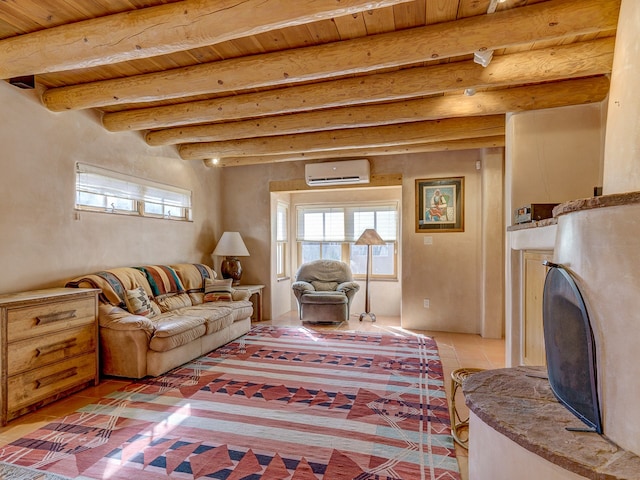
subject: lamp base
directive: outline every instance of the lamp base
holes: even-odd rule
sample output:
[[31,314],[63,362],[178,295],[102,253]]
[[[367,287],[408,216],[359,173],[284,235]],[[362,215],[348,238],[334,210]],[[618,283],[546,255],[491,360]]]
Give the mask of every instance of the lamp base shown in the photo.
[[372,323],[375,322],[376,322],[376,317],[374,313],[368,312],[364,312],[360,314],[359,321],[363,321],[363,319],[367,316],[369,316]]
[[240,261],[237,257],[225,257],[221,264],[221,274],[224,279],[232,278],[232,285],[236,286],[240,284],[240,280],[242,276],[242,269]]

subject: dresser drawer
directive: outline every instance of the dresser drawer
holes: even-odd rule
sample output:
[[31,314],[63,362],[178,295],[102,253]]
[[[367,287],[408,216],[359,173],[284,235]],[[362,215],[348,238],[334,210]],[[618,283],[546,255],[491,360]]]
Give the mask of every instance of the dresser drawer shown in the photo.
[[97,369],[95,352],[77,357],[71,358],[61,362],[7,378],[7,409],[9,413],[46,399],[80,384],[91,381],[95,379]]
[[60,330],[95,322],[95,299],[88,297],[58,302],[53,302],[7,310],[7,341],[11,342],[31,338],[36,336],[54,333]]
[[9,376],[59,361],[86,353],[95,352],[96,348],[96,339],[95,324],[91,323],[77,328],[62,331],[48,335],[15,342],[8,346],[7,368]]

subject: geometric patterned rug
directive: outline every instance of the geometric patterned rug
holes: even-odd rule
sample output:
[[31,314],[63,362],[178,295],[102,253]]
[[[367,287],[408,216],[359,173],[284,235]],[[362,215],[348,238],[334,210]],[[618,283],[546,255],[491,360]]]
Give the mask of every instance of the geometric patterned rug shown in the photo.
[[346,332],[319,332],[300,327],[255,326],[246,336],[161,376],[138,381],[5,446],[0,447],[0,478],[8,478],[10,466],[29,468],[13,478],[45,479],[54,478],[128,480],[184,479],[271,480],[459,479],[440,358],[435,341],[425,336]]

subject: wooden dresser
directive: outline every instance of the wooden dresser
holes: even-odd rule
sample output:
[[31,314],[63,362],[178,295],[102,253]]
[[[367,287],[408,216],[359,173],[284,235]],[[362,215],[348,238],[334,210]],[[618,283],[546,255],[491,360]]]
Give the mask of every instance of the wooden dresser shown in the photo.
[[57,288],[4,295],[0,295],[0,354],[1,424],[88,386],[99,384],[98,351],[97,299],[99,289]]

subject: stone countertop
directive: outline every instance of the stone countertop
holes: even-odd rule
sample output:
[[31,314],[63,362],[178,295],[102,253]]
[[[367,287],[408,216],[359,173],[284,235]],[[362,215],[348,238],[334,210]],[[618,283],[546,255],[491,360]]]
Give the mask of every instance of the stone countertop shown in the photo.
[[547,379],[545,367],[516,367],[503,369],[483,371],[469,376],[464,382],[462,387],[468,408],[489,426],[531,452],[569,471],[593,480],[640,480],[640,457],[619,447],[604,436],[595,433],[569,431],[565,428],[588,428],[555,398]]
[[573,212],[597,208],[610,207],[640,203],[640,192],[627,192],[600,196],[574,200],[560,204],[553,209],[553,213],[554,217]]
[[549,218],[546,219],[535,221],[519,224],[515,224],[507,227],[507,231],[514,231],[528,229],[553,225],[557,224],[557,218]]

